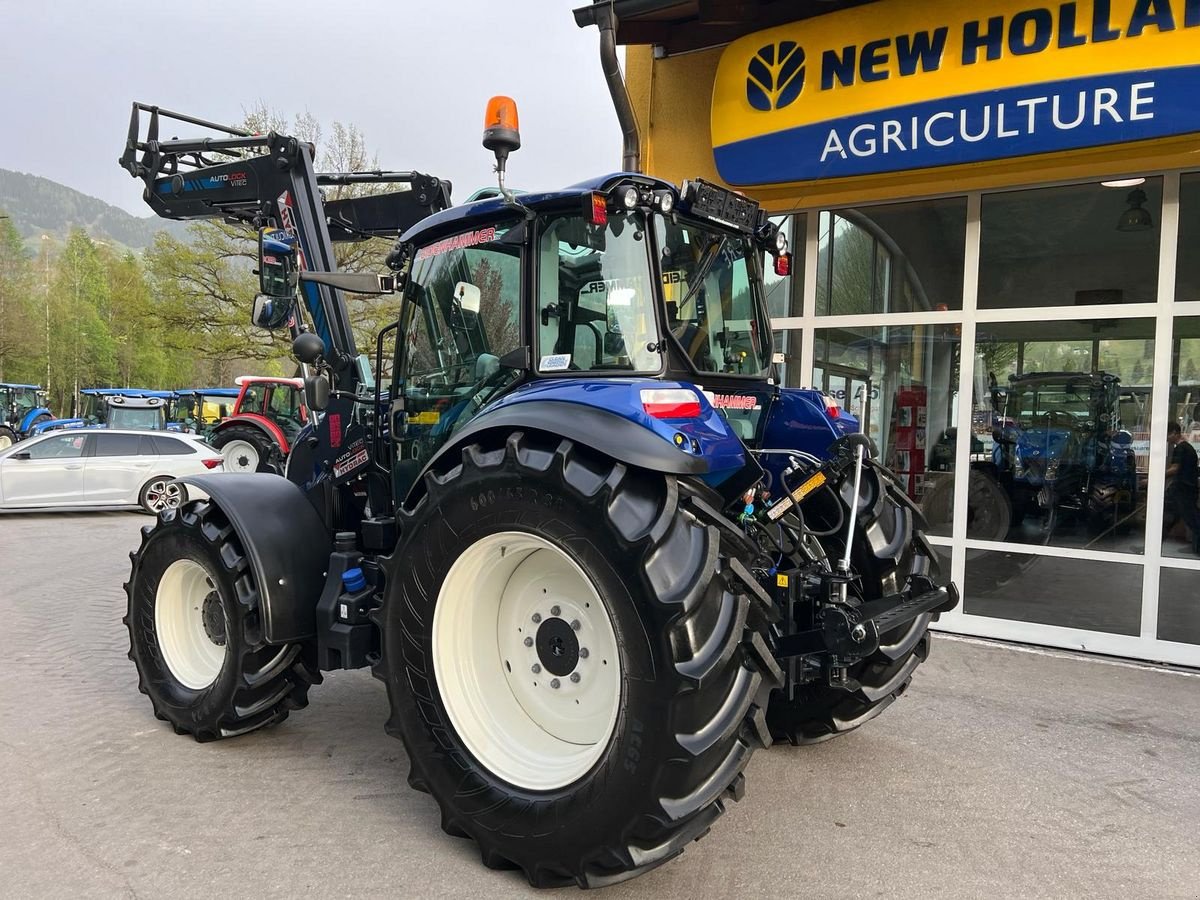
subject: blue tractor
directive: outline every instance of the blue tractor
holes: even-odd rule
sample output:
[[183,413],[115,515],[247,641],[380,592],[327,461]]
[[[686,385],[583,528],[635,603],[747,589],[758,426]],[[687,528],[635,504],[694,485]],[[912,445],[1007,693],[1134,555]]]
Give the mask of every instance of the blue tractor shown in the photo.
[[46,392],[39,385],[15,383],[0,383],[0,451],[19,440],[32,435],[36,426],[54,417],[46,404]]
[[80,391],[80,402],[75,417],[61,419],[47,418],[39,422],[31,433],[40,434],[53,430],[72,428],[129,428],[141,430],[163,430],[168,428],[168,410],[175,397],[175,392],[140,388],[88,388]]
[[[592,179],[560,191],[514,195],[502,187],[505,160],[520,145],[513,101],[498,97],[489,107],[484,137],[501,174],[499,195],[452,208],[447,183],[415,172],[315,174],[308,143],[223,127],[224,137],[158,140],[162,119],[214,130],[212,122],[135,104],[123,164],[145,183],[147,203],[163,217],[235,217],[260,230],[260,290],[251,319],[263,328],[289,329],[315,424],[298,438],[284,477],[266,473],[184,479],[209,496],[160,515],[133,556],[126,621],[140,684],[159,718],[200,741],[228,738],[277,723],[302,706],[323,671],[369,666],[386,687],[391,712],[384,728],[405,743],[413,788],[433,794],[446,832],[475,839],[488,867],[520,867],[533,885],[603,885],[637,875],[678,855],[742,794],[750,754],[776,740],[805,744],[842,734],[873,718],[902,693],[929,650],[929,622],[958,601],[941,579],[915,509],[849,417],[818,391],[781,389],[772,379],[772,335],[764,304],[763,265],[788,266],[787,245],[755,201],[699,180],[680,187],[630,171]],[[398,294],[398,318],[376,336],[373,367],[359,352],[342,292]],[[337,273],[331,241],[398,234],[385,276]],[[322,185],[401,182],[403,190],[325,202]]]

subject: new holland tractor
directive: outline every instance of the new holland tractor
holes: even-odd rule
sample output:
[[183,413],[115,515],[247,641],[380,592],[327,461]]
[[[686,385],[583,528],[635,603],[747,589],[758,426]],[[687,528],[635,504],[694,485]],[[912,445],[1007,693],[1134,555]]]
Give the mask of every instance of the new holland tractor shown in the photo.
[[0,383],[0,450],[10,446],[17,441],[32,435],[36,426],[53,418],[51,411],[46,407],[46,393],[39,385],[11,383]]
[[[278,723],[303,706],[323,671],[368,667],[388,690],[387,731],[405,743],[410,785],[438,801],[444,831],[475,840],[487,867],[519,868],[534,886],[612,884],[676,857],[742,795],[750,754],[776,740],[805,744],[844,734],[874,717],[902,693],[929,650],[929,621],[958,602],[955,588],[941,583],[917,513],[850,417],[832,415],[819,391],[782,389],[771,381],[772,337],[763,302],[763,264],[787,266],[787,247],[756,202],[700,180],[677,186],[630,171],[588,180],[560,191],[514,195],[502,186],[506,158],[520,144],[514,103],[502,97],[490,103],[483,145],[496,153],[500,195],[453,208],[448,183],[417,173],[314,173],[310,146],[282,134],[256,135],[136,103],[122,165],[145,183],[145,201],[163,217],[236,219],[260,230],[260,290],[251,318],[264,328],[290,328],[314,423],[293,451],[286,474],[184,478],[210,496],[160,515],[132,556],[126,621],[140,684],[157,717],[200,742],[228,738]],[[332,240],[397,234],[385,277],[334,272]],[[342,290],[378,293],[397,313],[375,342],[373,367],[357,348]],[[325,202],[320,187],[354,180],[399,190]],[[202,138],[159,140],[161,121],[218,131]]]

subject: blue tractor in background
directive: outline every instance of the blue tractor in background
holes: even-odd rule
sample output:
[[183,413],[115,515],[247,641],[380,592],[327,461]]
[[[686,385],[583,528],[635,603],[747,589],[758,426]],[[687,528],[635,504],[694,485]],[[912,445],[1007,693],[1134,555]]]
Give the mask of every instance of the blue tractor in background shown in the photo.
[[[74,417],[57,419],[47,418],[40,421],[31,433],[38,434],[65,428],[130,428],[142,430],[165,430],[168,426],[169,409],[176,392],[141,388],[88,388],[80,391],[79,408]],[[154,402],[133,402],[137,400],[149,400]]]
[[39,385],[16,383],[0,383],[0,451],[19,440],[32,435],[36,426],[54,417],[46,404],[46,391]]
[[[250,316],[259,327],[289,330],[315,424],[297,438],[285,473],[186,478],[208,497],[162,513],[133,556],[126,621],[140,686],[160,719],[204,742],[274,725],[302,706],[323,671],[368,667],[388,688],[387,731],[405,743],[411,787],[434,796],[447,833],[474,838],[488,867],[520,867],[532,884],[598,886],[635,876],[677,856],[744,792],[744,770],[756,747],[827,740],[869,721],[901,694],[929,650],[928,623],[958,600],[940,577],[916,510],[849,417],[818,391],[783,389],[772,380],[773,339],[764,304],[763,265],[787,271],[787,243],[755,201],[700,180],[678,186],[634,172],[615,173],[552,192],[513,195],[502,185],[506,159],[520,144],[513,101],[495,97],[485,119],[484,146],[496,153],[499,195],[452,207],[449,183],[416,172],[314,173],[310,145],[284,134],[259,135],[135,103],[122,164],[145,183],[147,204],[163,217],[236,219],[258,229],[260,292]],[[398,314],[375,338],[374,363],[359,353],[343,292],[379,294]],[[336,272],[332,241],[396,235],[385,276]],[[160,141],[160,125],[167,119],[224,135]],[[321,187],[361,183],[377,188],[364,196],[325,201]]]

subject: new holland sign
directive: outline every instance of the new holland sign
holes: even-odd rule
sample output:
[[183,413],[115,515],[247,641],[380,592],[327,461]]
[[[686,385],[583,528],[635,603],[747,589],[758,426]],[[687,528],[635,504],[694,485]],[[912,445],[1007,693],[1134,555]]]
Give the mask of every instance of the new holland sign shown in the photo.
[[715,161],[722,179],[733,185],[784,183],[992,160],[1200,132],[1200,0],[1081,0],[1037,6],[1008,2],[964,3],[959,0],[884,1],[783,26],[738,39],[723,52],[715,81],[711,126]]

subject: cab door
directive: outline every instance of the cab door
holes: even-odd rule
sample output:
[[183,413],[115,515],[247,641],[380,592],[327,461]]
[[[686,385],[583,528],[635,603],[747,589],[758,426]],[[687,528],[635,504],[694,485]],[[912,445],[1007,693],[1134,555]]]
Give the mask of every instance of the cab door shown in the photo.
[[6,506],[41,506],[78,505],[83,502],[84,472],[84,453],[89,434],[79,431],[55,434],[45,439],[24,443],[19,450],[0,461],[0,484]]

